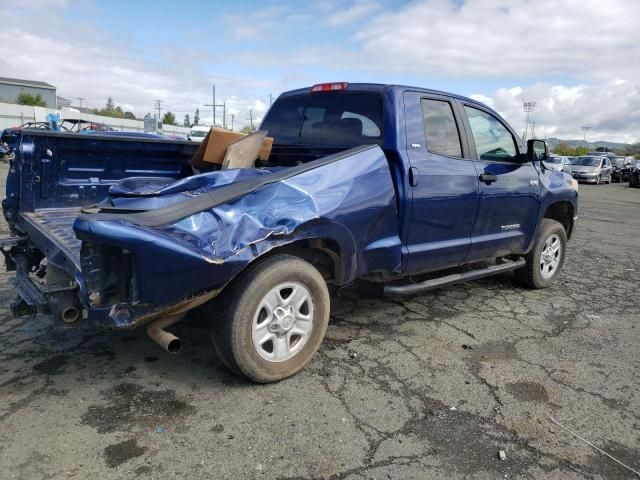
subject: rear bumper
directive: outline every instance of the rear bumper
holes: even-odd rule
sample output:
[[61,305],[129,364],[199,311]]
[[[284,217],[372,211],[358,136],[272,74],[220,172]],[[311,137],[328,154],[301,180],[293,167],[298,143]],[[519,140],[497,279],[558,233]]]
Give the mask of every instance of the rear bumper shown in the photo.
[[160,306],[145,304],[118,304],[102,308],[90,308],[88,312],[88,318],[97,326],[104,329],[115,330],[132,330],[160,318],[185,314],[190,310],[203,304],[218,296],[221,290],[212,290],[183,300],[167,306]]

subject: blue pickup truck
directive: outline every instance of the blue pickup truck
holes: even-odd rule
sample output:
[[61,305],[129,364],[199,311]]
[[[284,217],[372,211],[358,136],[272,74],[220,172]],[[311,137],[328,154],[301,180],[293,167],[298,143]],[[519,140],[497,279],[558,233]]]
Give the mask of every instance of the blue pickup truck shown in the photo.
[[8,175],[3,211],[13,235],[0,243],[18,295],[11,307],[16,315],[49,312],[68,325],[86,318],[101,328],[125,330],[145,326],[149,335],[169,352],[180,350],[180,340],[165,329],[190,313],[209,321],[214,348],[227,367],[258,382],[273,382],[295,374],[308,363],[322,341],[330,317],[329,285],[346,285],[359,279],[377,283],[386,295],[413,294],[457,282],[513,271],[517,280],[531,288],[548,288],[560,272],[577,216],[577,183],[569,175],[545,168],[546,144],[538,139],[524,143],[495,111],[471,99],[419,87],[337,83],[317,85],[281,94],[259,127],[275,139],[270,157],[251,168],[194,171],[188,164],[198,145],[188,142],[23,130]]

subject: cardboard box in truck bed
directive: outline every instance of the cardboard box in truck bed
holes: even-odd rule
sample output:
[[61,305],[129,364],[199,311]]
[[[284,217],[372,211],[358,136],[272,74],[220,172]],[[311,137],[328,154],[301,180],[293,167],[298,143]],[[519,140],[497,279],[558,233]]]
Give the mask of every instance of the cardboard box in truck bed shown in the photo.
[[[198,169],[207,168],[214,164],[222,165],[226,153],[227,147],[232,143],[246,135],[244,134],[230,131],[225,129],[217,128],[212,128],[209,132],[200,145],[190,162],[193,167]],[[268,160],[271,150],[274,138],[266,137],[258,153],[258,158],[264,161]]]

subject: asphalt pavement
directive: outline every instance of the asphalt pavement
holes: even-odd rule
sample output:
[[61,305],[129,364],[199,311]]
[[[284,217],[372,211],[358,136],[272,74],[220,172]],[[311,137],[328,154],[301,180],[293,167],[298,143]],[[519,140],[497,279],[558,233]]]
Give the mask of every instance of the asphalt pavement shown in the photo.
[[[580,185],[580,217],[563,272],[551,289],[534,291],[516,286],[508,274],[410,297],[385,299],[372,296],[362,289],[344,289],[332,297],[332,318],[323,346],[310,365],[297,376],[273,385],[254,385],[228,372],[214,355],[204,321],[174,327],[185,348],[176,356],[164,352],[141,332],[105,333],[85,324],[74,328],[56,327],[47,315],[14,319],[8,309],[14,294],[5,273],[0,274],[0,479],[116,478],[263,479],[280,478],[385,479],[532,478],[537,479],[640,478],[570,433],[553,420],[640,472],[640,189],[616,185]],[[6,165],[1,165],[0,178],[6,177]]]

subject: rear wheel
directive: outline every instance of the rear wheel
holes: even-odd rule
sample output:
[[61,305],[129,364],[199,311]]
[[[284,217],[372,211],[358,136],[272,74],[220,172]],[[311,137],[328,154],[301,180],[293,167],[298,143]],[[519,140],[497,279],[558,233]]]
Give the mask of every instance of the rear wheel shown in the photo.
[[520,283],[527,287],[539,289],[550,287],[561,270],[565,260],[567,237],[563,226],[555,220],[544,218],[531,251],[525,256],[526,264],[523,268],[515,272],[516,278]]
[[289,255],[274,255],[254,265],[231,285],[226,288],[221,298],[206,309],[214,319],[211,334],[216,352],[227,367],[257,382],[264,383],[277,381],[293,375],[306,366],[319,347],[328,325],[330,306],[330,299],[326,283],[318,270],[306,261]]

